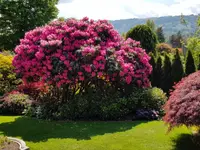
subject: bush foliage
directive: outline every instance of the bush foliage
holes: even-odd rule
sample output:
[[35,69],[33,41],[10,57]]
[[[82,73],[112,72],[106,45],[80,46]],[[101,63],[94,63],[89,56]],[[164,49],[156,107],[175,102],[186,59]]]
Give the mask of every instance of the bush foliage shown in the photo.
[[[165,102],[167,98],[164,92],[157,88],[139,89],[135,89],[133,93],[127,97],[120,94],[120,92],[114,92],[109,86],[105,90],[108,94],[103,94],[99,88],[91,89],[86,92],[88,93],[80,94],[76,95],[73,101],[69,101],[64,103],[61,103],[57,101],[50,101],[48,100],[44,102],[36,104],[35,107],[31,107],[25,112],[29,115],[44,119],[66,120],[113,120],[136,119],[141,119],[137,116],[137,112],[141,110],[155,112],[159,115],[163,114],[162,106]],[[146,120],[148,117],[146,115]],[[154,118],[149,118],[150,120]]]
[[14,68],[12,64],[13,56],[9,54],[5,53],[0,53],[0,95],[2,95],[7,92],[11,91],[19,81],[18,79],[17,81],[16,74],[14,72]]
[[28,107],[28,105],[31,105],[32,101],[30,99],[28,95],[22,93],[16,92],[15,91],[10,93],[9,93],[4,96],[4,97],[0,99],[0,114],[18,115],[22,115],[22,114],[26,107]]

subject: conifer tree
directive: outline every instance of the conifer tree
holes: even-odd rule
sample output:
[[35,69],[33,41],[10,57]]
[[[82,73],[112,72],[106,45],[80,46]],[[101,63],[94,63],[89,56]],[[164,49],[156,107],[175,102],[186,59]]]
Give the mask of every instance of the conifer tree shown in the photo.
[[185,71],[186,75],[188,75],[196,71],[194,60],[192,53],[189,49],[188,51],[186,61],[186,66]]
[[165,41],[165,39],[162,26],[160,28],[159,26],[156,30],[156,32],[157,38],[159,43],[164,43]]
[[159,87],[161,86],[162,74],[163,74],[162,71],[162,58],[159,56],[156,63],[155,69],[154,80],[155,78],[154,82],[154,86]]
[[154,55],[153,54],[151,56],[150,63],[152,66],[152,70],[153,68],[150,78],[152,87],[153,85],[154,87],[157,79],[155,78],[156,72],[156,60]]
[[183,66],[179,53],[178,49],[176,49],[176,53],[172,64],[172,72],[173,84],[175,82],[176,83],[180,81],[184,75],[184,71]]
[[162,88],[164,92],[169,93],[169,90],[172,89],[173,84],[172,73],[172,68],[170,59],[168,55],[166,54],[165,53],[164,63],[163,70],[163,74],[162,78],[161,87]]

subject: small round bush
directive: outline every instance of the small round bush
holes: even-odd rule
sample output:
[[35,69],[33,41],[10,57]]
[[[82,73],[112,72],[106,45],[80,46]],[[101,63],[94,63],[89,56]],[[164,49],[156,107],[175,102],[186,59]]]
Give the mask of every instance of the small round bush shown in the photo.
[[137,101],[137,105],[136,108],[139,109],[148,109],[155,110],[161,112],[163,112],[163,110],[162,108],[165,103],[167,99],[167,98],[166,94],[162,91],[162,89],[154,87],[152,88],[141,89],[135,90],[135,91],[132,95],[131,99],[136,99],[133,101]]
[[200,71],[198,71],[182,79],[179,83],[174,86],[174,90],[171,94],[168,101],[166,103],[164,108],[166,112],[166,114],[164,117],[164,121],[170,125],[169,130],[176,126],[185,125],[189,127],[190,126],[199,126],[200,124],[200,76]]
[[156,34],[151,30],[151,28],[146,25],[138,25],[133,28],[132,28],[128,31],[126,35],[126,39],[129,38],[134,39],[132,40],[140,41],[141,47],[145,49],[147,53],[148,53],[155,50],[155,49],[157,42]]
[[13,91],[13,92],[7,94],[2,98],[0,100],[0,114],[7,114],[18,115],[22,115],[22,114],[26,107],[28,107],[29,104],[30,106],[32,102],[29,96],[25,94]]
[[14,72],[14,68],[12,64],[13,56],[6,52],[2,52],[1,54],[0,52],[0,96],[6,93],[7,92],[11,91],[12,88],[13,90],[15,83],[16,85],[19,81],[18,79],[17,81],[16,74]]
[[156,50],[161,53],[164,52],[170,53],[173,52],[173,49],[169,44],[165,43],[160,43],[156,45]]

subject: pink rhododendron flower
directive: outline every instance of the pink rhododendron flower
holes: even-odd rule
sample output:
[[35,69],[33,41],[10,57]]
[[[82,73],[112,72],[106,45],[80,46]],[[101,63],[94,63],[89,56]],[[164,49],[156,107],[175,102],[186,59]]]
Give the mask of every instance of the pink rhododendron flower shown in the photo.
[[83,76],[79,76],[80,81],[83,81],[84,79],[84,77]]
[[96,73],[94,72],[92,72],[92,77],[95,77],[96,75]]
[[95,21],[84,18],[80,20],[72,19],[68,19],[65,21],[54,21],[47,25],[37,28],[26,33],[24,39],[21,39],[19,45],[15,49],[16,54],[13,60],[13,65],[15,66],[16,72],[22,75],[24,82],[30,77],[32,77],[36,80],[56,85],[59,87],[65,84],[70,84],[70,86],[75,86],[78,82],[86,81],[86,79],[93,80],[99,77],[105,76],[106,80],[109,82],[124,82],[127,84],[139,84],[135,81],[141,81],[141,87],[148,87],[150,83],[147,77],[151,74],[152,68],[149,62],[150,58],[140,46],[140,43],[131,39],[124,40],[108,21],[102,20]]
[[104,74],[102,72],[98,72],[98,76],[102,77],[101,76]]
[[132,79],[132,77],[130,76],[128,76],[124,79],[126,79],[126,83],[129,84],[131,83]]

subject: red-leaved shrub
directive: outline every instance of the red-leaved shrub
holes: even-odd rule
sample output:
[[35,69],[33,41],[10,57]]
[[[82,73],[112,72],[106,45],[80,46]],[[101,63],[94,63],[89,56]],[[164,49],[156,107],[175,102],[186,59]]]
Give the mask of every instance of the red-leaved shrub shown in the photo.
[[21,92],[22,93],[27,94],[33,98],[35,100],[37,100],[37,98],[39,95],[40,94],[48,93],[49,89],[49,86],[43,82],[39,81],[41,82],[33,82],[27,83],[23,83],[18,86],[17,91]]
[[200,71],[198,71],[182,79],[179,83],[174,86],[175,90],[171,93],[171,95],[164,108],[166,112],[166,114],[164,117],[164,121],[170,125],[169,130],[176,126],[185,125],[189,127],[190,126],[194,126],[192,125],[199,126],[200,124]]

